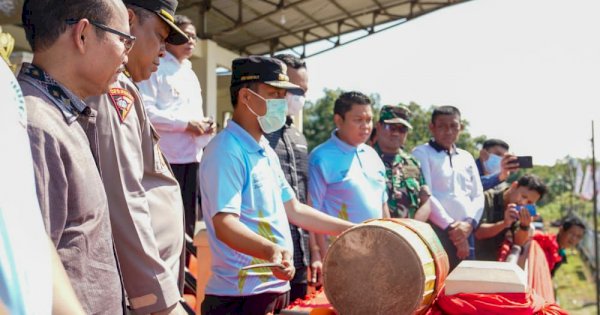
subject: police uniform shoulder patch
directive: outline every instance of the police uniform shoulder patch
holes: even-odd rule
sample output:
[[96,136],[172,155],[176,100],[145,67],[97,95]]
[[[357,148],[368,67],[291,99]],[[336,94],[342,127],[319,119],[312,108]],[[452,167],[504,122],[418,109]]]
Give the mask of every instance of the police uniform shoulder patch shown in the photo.
[[108,93],[113,105],[116,110],[120,120],[122,124],[123,123],[131,109],[134,99],[130,92],[125,89],[119,88],[111,88]]

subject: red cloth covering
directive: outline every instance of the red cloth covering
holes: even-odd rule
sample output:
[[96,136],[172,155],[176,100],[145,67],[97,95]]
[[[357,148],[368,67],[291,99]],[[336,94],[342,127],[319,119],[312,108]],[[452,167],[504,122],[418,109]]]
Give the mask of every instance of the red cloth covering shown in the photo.
[[[558,245],[555,235],[546,234],[537,231],[530,243],[527,261],[528,265],[528,285],[535,293],[544,298],[547,302],[554,303],[555,299],[551,273],[552,268],[556,263],[561,261],[562,259],[558,253]],[[505,241],[500,250],[499,261],[505,261],[510,250],[511,244],[509,241]]]
[[298,299],[292,302],[285,310],[296,311],[294,312],[309,314],[336,314],[333,308],[329,302],[322,288],[315,292],[309,294],[303,299]]
[[551,234],[545,234],[540,232],[536,232],[533,237],[533,238],[540,246],[545,253],[548,264],[549,269],[553,271],[555,264],[561,262],[562,258],[559,253],[559,245],[557,241],[557,235]]
[[568,313],[553,303],[548,303],[541,297],[534,293],[505,293],[491,294],[461,293],[450,296],[446,296],[443,290],[436,299],[433,306],[425,315],[477,315],[481,314],[510,315],[529,315],[533,314],[540,315],[567,315]]

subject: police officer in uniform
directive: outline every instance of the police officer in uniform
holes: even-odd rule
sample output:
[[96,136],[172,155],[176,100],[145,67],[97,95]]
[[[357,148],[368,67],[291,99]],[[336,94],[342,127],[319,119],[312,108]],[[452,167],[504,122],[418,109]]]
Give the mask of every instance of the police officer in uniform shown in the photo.
[[103,182],[107,194],[115,247],[121,270],[129,308],[133,314],[187,314],[179,302],[182,294],[184,261],[184,219],[182,198],[179,186],[158,145],[159,138],[146,113],[142,98],[135,83],[148,79],[156,69],[160,59],[165,53],[165,41],[176,45],[187,43],[189,39],[174,23],[174,16],[177,5],[177,0],[123,0],[128,10],[131,33],[135,38],[135,43],[129,52],[125,71],[104,95],[87,99],[85,103],[98,111],[96,122],[98,126],[98,146],[92,148],[98,159]]
[[386,180],[389,198],[388,203],[391,216],[395,218],[414,218],[425,221],[428,216],[429,209],[418,210],[424,205],[431,195],[420,170],[419,162],[412,156],[403,150],[409,130],[413,129],[409,121],[411,113],[407,107],[399,105],[386,105],[381,108],[379,121],[376,126],[377,132],[377,138],[373,146],[383,161],[386,168]]

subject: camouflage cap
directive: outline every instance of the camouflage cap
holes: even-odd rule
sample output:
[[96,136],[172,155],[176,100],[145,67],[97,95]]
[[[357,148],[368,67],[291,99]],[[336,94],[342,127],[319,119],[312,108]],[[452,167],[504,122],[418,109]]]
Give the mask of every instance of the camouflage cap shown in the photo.
[[399,123],[404,125],[410,129],[413,129],[412,125],[408,122],[412,115],[408,107],[401,105],[385,105],[380,109],[380,114],[379,121],[389,124],[395,124]]

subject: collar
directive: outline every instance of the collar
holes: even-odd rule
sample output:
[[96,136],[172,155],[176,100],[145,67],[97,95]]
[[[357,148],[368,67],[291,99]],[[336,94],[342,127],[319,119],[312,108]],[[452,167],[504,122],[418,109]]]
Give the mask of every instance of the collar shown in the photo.
[[289,128],[293,123],[294,122],[293,117],[288,115],[289,116],[286,116],[285,128],[286,127],[288,127]]
[[264,148],[269,145],[268,140],[262,135],[258,143],[249,133],[233,120],[230,120],[227,125],[225,130],[233,135],[238,141],[244,150],[250,153],[260,153],[264,152]]
[[379,156],[383,156],[384,154],[393,155],[393,154],[403,156],[401,157],[406,157],[407,155],[405,151],[404,150],[404,146],[402,146],[398,149],[396,153],[390,153],[392,154],[385,153],[382,151],[377,141],[372,146],[378,154]]
[[79,115],[88,116],[92,116],[92,110],[78,97],[67,88],[55,80],[46,72],[37,66],[30,63],[24,63],[20,73],[20,78],[32,84],[43,92],[61,112],[65,120],[69,125],[76,121]]
[[337,138],[336,132],[339,130],[336,128],[331,134],[331,138],[330,138],[337,147],[344,153],[346,153],[363,152],[365,144],[360,144],[360,145],[356,147],[349,144],[343,141],[338,137]]
[[179,67],[191,68],[192,66],[191,62],[187,59],[186,59],[181,62],[171,53],[167,51],[165,52],[165,56],[162,58],[164,62],[168,62],[178,66]]
[[430,138],[429,144],[432,148],[436,150],[436,152],[446,152],[450,154],[458,154],[458,152],[455,143],[449,151],[438,143],[432,138],[431,140]]

